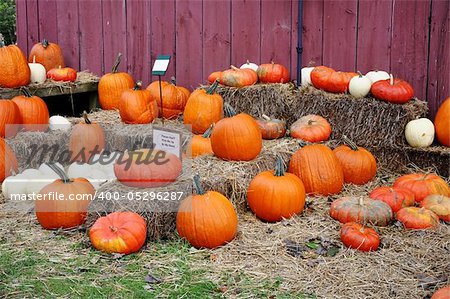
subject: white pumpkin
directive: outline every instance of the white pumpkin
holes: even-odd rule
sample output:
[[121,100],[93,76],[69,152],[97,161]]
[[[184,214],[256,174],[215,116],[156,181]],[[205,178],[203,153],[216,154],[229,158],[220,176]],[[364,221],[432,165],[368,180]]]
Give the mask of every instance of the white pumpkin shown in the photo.
[[382,80],[386,80],[390,78],[390,76],[388,72],[382,71],[374,70],[376,71],[370,71],[365,75],[370,81],[371,79],[372,84],[378,81]]
[[19,174],[15,176],[10,176],[5,179],[2,184],[2,192],[5,198],[10,199],[12,194],[17,195],[27,194],[27,186],[28,178],[27,178],[21,174]]
[[42,175],[38,178],[27,178],[26,186],[26,190],[27,194],[31,194],[35,193],[36,194],[40,192],[40,190],[60,177],[56,178],[52,175],[46,174],[40,174]]
[[47,78],[47,73],[45,68],[42,64],[38,63],[35,62],[35,56],[33,56],[33,62],[28,64],[30,69],[30,82],[32,83],[36,83],[40,84],[45,82]]
[[249,60],[247,60],[247,62],[242,65],[241,65],[240,69],[244,69],[248,68],[254,70],[256,72],[258,68],[258,65],[254,63],[249,62]]
[[68,131],[71,129],[71,125],[70,121],[67,118],[57,115],[53,116],[52,115],[49,119],[49,129],[53,131],[56,130]]
[[67,175],[71,178],[88,177],[86,176],[90,175],[92,169],[91,165],[85,163],[81,163],[75,162],[69,166],[67,171]]
[[407,141],[410,146],[417,148],[424,148],[429,146],[433,143],[435,132],[434,125],[432,121],[426,118],[421,118],[419,119],[413,120],[408,123],[405,128],[405,136]]
[[301,86],[305,86],[312,85],[311,78],[311,73],[314,68],[315,67],[305,67],[301,69]]
[[[53,178],[58,179],[60,178],[58,174],[56,174],[46,163],[42,163],[44,164],[41,164],[38,170],[43,174],[49,176],[50,176]],[[64,167],[59,163],[55,163],[56,166],[63,170],[64,170]]]
[[355,97],[358,98],[362,98],[368,95],[369,92],[371,88],[372,82],[370,79],[358,72],[359,75],[352,78],[349,83],[349,93]]
[[42,172],[37,169],[29,168],[30,169],[25,169],[21,174],[21,175],[31,179],[34,178],[40,178],[38,177],[42,175]]

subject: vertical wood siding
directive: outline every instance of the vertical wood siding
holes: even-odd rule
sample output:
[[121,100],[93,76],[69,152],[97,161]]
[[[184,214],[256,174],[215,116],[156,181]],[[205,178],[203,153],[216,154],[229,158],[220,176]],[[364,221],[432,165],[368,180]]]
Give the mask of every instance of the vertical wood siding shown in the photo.
[[[297,53],[298,0],[63,0],[17,0],[17,24],[18,44],[27,54],[34,43],[44,38],[60,44],[63,48],[67,64],[78,69],[87,69],[99,75],[109,71],[118,52],[123,54],[120,70],[129,72],[146,84],[156,79],[150,73],[152,64],[158,54],[168,54],[173,57],[165,81],[175,75],[179,83],[192,89],[204,82],[210,72],[227,68],[231,64],[239,66],[248,59],[258,64],[273,61],[286,65],[291,70],[292,78],[296,77]],[[434,115],[440,103],[450,95],[449,78],[450,67],[449,48],[449,0],[304,0],[302,35],[303,49],[302,65],[327,65],[341,70],[366,72],[372,69],[383,69],[411,82],[418,97],[429,102],[430,114]]]

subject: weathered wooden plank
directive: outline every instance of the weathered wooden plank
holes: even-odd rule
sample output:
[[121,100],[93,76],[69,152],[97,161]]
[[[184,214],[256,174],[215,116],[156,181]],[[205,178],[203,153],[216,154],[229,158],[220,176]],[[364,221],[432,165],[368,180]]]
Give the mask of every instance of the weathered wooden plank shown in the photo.
[[102,6],[100,1],[79,1],[79,16],[80,38],[80,71],[88,70],[97,75],[101,75],[103,72],[103,44],[99,42],[103,39],[102,20]]
[[203,75],[202,68],[203,64],[202,49],[202,2],[194,0],[184,0],[176,2],[176,48],[177,54],[176,76],[179,84],[188,88],[193,89],[198,86],[199,83],[203,81]]
[[293,79],[297,79],[297,62],[298,56],[297,52],[298,36],[298,10],[299,0],[292,0],[291,3],[291,12],[292,10],[291,17],[291,56],[290,60],[291,60],[290,68],[291,78]]
[[357,0],[346,0],[344,1],[324,1],[323,40],[323,64],[338,70],[347,71],[354,71],[356,67],[356,36],[357,14]]
[[303,45],[302,62],[302,67],[307,66],[318,66],[323,64],[323,19],[323,0],[305,0],[303,3],[303,10],[302,41]]
[[448,53],[450,53],[450,40],[449,21],[450,1],[433,1],[432,5],[431,18],[430,50],[429,55],[428,77],[427,96],[430,116],[433,120],[439,106],[446,98],[450,96],[450,84],[449,80],[450,68],[450,58]]
[[[50,86],[42,88],[42,87],[31,85],[29,87],[30,92],[34,95],[41,97],[57,96],[81,93],[92,92],[97,92],[98,82],[89,82],[87,83],[68,84],[62,88],[55,86]],[[20,89],[12,89],[0,88],[0,100],[5,99],[10,99],[16,96],[21,94]]]
[[290,64],[291,50],[291,1],[284,1],[269,0],[261,2],[261,63],[268,63],[272,61],[279,63],[289,68]]
[[66,65],[70,66],[78,70],[79,70],[80,66],[79,61],[79,51],[80,47],[79,40],[79,30],[78,7],[78,0],[66,0],[64,1],[58,1],[57,10],[58,20],[58,42],[61,47],[63,51]]
[[125,0],[102,0],[103,14],[103,32],[104,66],[105,72],[110,72],[116,56],[119,52],[123,54],[121,63],[119,67],[120,72],[126,71],[127,67],[127,62],[126,23],[126,4]]
[[150,2],[146,1],[127,1],[127,28],[128,32],[127,41],[128,48],[127,55],[128,56],[127,63],[127,70],[135,76],[136,80],[141,80],[144,86],[149,85],[150,75],[150,52],[151,54],[150,47]]
[[390,57],[391,29],[392,8],[393,0],[382,0],[378,1],[359,1],[358,22],[357,58],[357,69],[362,72],[365,73],[370,70],[381,70],[390,71]]
[[36,0],[27,0],[27,25],[28,31],[27,29],[28,43],[28,51],[31,49],[34,44],[38,42],[40,38],[39,35],[39,29],[38,8],[38,1]]
[[26,1],[27,0],[16,0],[16,25],[17,43],[18,45],[25,54],[28,55],[28,51],[27,24]]
[[232,46],[231,63],[233,64],[240,65],[248,60],[257,64],[261,64],[261,51],[260,47],[261,43],[261,12],[261,2],[257,0],[238,0],[236,1],[232,1],[232,39],[231,48]]
[[[158,54],[159,55],[171,55],[171,61],[165,76],[161,79],[168,81],[171,76],[175,76],[176,72],[175,70],[176,66],[176,55],[175,48],[176,50],[175,13],[175,0],[156,0],[151,2],[151,41],[152,39],[151,48],[151,59],[152,65]],[[152,81],[157,79],[157,77],[152,77]]]
[[231,1],[225,0],[218,1],[205,1],[203,4],[203,73],[204,75],[201,82],[205,82],[206,78],[211,72],[220,70],[229,69],[231,62]]
[[39,32],[40,40],[44,39],[44,38],[51,42],[57,43],[58,39],[57,14],[56,15],[57,7],[57,0],[39,0],[38,4],[39,14],[38,13],[39,19]]
[[428,44],[428,19],[430,11],[430,5],[429,1],[394,1],[393,16],[393,31],[391,51],[391,72],[396,76],[406,80],[411,83],[415,90],[415,94],[419,99],[424,99],[426,94],[426,80],[427,66]]

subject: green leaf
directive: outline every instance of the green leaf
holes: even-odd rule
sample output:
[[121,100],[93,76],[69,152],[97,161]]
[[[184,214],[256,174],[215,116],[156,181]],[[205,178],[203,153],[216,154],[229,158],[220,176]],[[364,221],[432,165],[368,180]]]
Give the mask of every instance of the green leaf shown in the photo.
[[308,242],[304,244],[311,249],[317,249],[319,246],[319,244],[314,242]]

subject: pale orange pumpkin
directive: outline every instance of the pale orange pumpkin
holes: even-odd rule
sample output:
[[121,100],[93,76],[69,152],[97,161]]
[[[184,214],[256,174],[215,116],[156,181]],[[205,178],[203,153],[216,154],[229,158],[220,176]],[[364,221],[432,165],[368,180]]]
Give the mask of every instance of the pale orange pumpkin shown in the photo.
[[73,127],[69,140],[69,148],[71,152],[71,162],[80,161],[86,163],[96,154],[100,154],[105,148],[105,134],[103,128],[97,123],[93,123],[90,121],[86,112],[84,112],[83,115],[84,121],[80,122]]
[[432,211],[442,220],[448,222],[450,222],[450,197],[442,195],[437,195],[433,194],[428,196],[423,200],[420,203],[420,207],[423,207]]
[[290,136],[295,138],[310,142],[317,142],[324,141],[328,140],[330,136],[332,131],[331,126],[327,120],[321,116],[317,115],[310,114],[302,117],[293,123],[290,128]]

